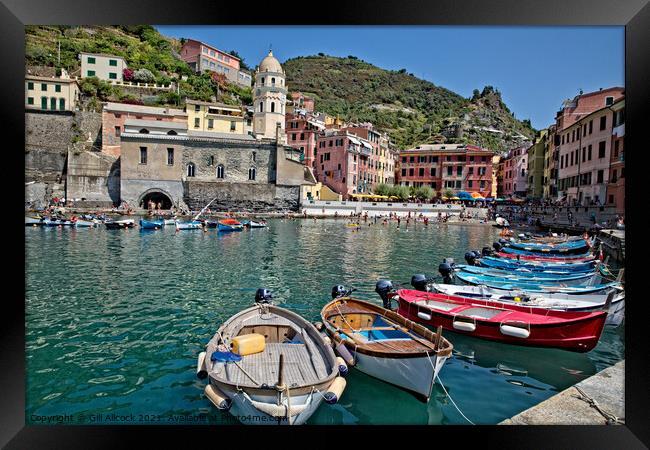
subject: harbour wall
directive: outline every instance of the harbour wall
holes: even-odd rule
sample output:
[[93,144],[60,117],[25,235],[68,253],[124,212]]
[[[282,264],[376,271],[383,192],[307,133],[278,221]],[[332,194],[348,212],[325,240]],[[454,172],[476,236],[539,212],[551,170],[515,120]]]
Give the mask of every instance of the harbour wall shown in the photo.
[[[625,360],[615,364],[544,401],[500,423],[499,425],[603,425],[608,424],[608,419],[589,403],[589,399],[593,399],[598,405],[601,410],[610,415],[610,419],[617,418],[624,422],[625,412],[625,396],[624,392],[625,368]],[[583,393],[589,397],[583,397]]]
[[[455,216],[459,216],[462,210],[462,205],[444,204],[410,203],[394,202],[373,202],[339,201],[308,200],[302,202],[301,209],[301,213],[311,216],[350,216],[351,213],[364,215],[367,213],[368,217],[381,216],[387,216],[391,213],[403,217],[408,217],[409,213],[413,217],[421,215],[432,218],[437,218],[438,213],[447,214]],[[480,219],[486,219],[488,208],[465,208],[465,213],[473,217],[476,215]]]

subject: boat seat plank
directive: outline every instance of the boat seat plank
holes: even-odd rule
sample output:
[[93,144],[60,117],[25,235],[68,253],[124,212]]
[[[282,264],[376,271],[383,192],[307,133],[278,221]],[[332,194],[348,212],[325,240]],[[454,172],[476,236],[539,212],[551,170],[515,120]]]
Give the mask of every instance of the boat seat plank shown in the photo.
[[[284,379],[286,384],[290,386],[294,384],[300,385],[315,384],[326,377],[327,371],[324,361],[319,351],[313,359],[305,344],[289,344],[267,343],[264,351],[256,354],[244,356],[238,364],[260,384],[266,384],[273,387],[278,381],[279,360],[280,354],[284,354]],[[254,385],[248,376],[236,365],[228,362],[226,370],[226,377],[229,382],[245,386]]]

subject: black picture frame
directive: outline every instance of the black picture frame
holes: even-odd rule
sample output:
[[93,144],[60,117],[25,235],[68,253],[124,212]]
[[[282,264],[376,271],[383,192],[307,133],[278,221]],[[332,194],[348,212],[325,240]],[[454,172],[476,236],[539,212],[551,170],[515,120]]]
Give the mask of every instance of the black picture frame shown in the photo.
[[[17,252],[6,252],[5,264],[20,267],[14,257],[24,255],[24,225],[20,212],[25,208],[20,194],[23,177],[15,167],[24,167],[24,157],[20,150],[24,145],[24,24],[193,24],[362,25],[612,25],[625,26],[626,149],[628,176],[626,191],[626,225],[632,245],[627,246],[626,284],[627,296],[626,331],[625,426],[452,426],[431,428],[421,427],[304,427],[291,431],[292,440],[288,441],[286,431],[273,428],[234,428],[229,432],[205,426],[25,426],[25,315],[24,288],[9,276],[4,282],[11,290],[5,295],[0,321],[0,444],[9,448],[108,448],[138,442],[147,447],[176,438],[199,445],[230,445],[228,435],[233,436],[233,445],[250,445],[252,437],[274,445],[327,442],[331,445],[353,445],[373,437],[379,440],[397,439],[394,445],[475,445],[505,448],[646,448],[650,443],[648,338],[645,334],[642,262],[634,265],[633,260],[644,251],[643,232],[638,230],[644,208],[643,189],[633,183],[643,177],[645,155],[641,142],[645,119],[649,118],[650,30],[650,6],[647,0],[608,1],[604,0],[504,0],[497,2],[473,0],[402,1],[398,2],[362,0],[352,4],[332,3],[295,4],[275,2],[261,5],[219,2],[212,0],[181,2],[166,0],[92,2],[87,0],[3,0],[0,10],[1,47],[5,66],[0,72],[0,85],[4,91],[1,104],[3,133],[12,144],[4,148],[6,182],[3,198],[4,209],[11,219],[11,232],[17,234]],[[565,56],[559,48],[557,55],[546,55],[558,70],[564,70]]]

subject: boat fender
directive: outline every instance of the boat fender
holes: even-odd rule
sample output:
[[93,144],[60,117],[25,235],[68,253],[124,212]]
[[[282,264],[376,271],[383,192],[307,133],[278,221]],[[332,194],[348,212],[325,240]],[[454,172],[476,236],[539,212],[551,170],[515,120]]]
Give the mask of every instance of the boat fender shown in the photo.
[[335,348],[335,351],[337,355],[338,355],[346,362],[348,366],[354,366],[355,363],[354,358],[352,355],[343,343],[339,343]]
[[338,376],[340,377],[336,377],[324,395],[324,399],[326,403],[331,404],[336,404],[341,397],[344,390],[346,386],[346,380],[342,377]]
[[218,387],[208,384],[204,391],[206,396],[218,409],[226,411],[230,409],[232,402]]
[[513,326],[501,324],[500,326],[500,330],[502,334],[514,337],[521,338],[528,338],[530,334],[530,329]]
[[207,368],[205,366],[206,352],[202,352],[198,355],[197,368],[197,376],[199,379],[203,379],[207,378],[208,374]]
[[421,319],[428,321],[432,320],[431,319],[431,315],[425,312],[421,311],[420,310],[417,314],[417,316]]
[[332,342],[330,338],[326,333],[322,332],[320,333],[324,341],[328,346],[332,347]]
[[338,366],[338,368],[340,376],[344,377],[347,375],[348,371],[349,370],[347,365],[343,359],[340,356],[336,358]]
[[475,323],[460,321],[454,321],[452,325],[453,325],[453,328],[458,330],[470,332],[474,332],[476,329],[476,325]]

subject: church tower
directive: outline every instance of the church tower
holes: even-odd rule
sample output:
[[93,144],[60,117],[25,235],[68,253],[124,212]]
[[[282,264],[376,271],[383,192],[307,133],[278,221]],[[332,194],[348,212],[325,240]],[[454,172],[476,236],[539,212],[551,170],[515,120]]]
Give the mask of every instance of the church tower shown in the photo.
[[[287,89],[285,83],[285,74],[279,62],[273,55],[271,50],[268,55],[262,60],[256,71],[253,98],[254,113],[253,120],[253,134],[258,138],[274,139],[278,136],[281,144],[286,143],[285,124],[285,113]],[[277,130],[279,124],[280,130]]]

